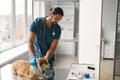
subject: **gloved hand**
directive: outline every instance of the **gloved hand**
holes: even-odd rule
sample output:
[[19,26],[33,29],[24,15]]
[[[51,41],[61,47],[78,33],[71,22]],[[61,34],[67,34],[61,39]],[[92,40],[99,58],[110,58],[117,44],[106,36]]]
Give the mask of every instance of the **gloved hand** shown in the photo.
[[36,58],[38,57],[34,56],[30,59],[30,65],[37,67],[37,65]]

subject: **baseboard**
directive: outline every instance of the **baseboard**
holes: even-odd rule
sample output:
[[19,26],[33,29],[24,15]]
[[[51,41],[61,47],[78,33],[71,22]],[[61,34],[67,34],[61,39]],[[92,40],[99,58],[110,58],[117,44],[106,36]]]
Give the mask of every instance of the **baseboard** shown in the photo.
[[103,60],[115,60],[112,58],[103,58]]
[[56,54],[54,55],[58,57],[66,56],[69,57],[67,56],[72,57],[75,55],[71,54]]

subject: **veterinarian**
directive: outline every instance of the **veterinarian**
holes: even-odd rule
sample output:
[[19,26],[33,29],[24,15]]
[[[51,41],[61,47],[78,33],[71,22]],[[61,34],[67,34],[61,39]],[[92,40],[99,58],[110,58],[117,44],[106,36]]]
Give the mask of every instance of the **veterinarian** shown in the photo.
[[[64,12],[63,12],[62,8],[58,7],[53,7],[55,8],[50,9],[50,12],[48,16],[44,17],[39,17],[34,20],[33,21],[30,26],[28,34],[28,45],[30,57],[30,63],[32,66],[36,66],[37,68],[36,58],[43,57],[48,61],[51,67],[53,67],[53,63],[55,59],[54,54],[54,52],[56,48],[61,35],[61,28],[59,24],[58,23],[62,18],[64,16]],[[54,80],[54,78],[50,78],[52,79],[47,79],[50,80]]]

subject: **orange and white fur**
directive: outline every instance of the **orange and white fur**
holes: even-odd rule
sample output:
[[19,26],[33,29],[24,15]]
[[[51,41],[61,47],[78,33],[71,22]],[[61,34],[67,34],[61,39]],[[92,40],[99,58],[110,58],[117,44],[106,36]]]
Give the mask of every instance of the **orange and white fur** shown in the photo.
[[[37,61],[37,67],[31,66],[29,62],[29,61],[22,60],[18,60],[12,63],[12,73],[14,77],[15,80],[37,80],[38,79],[45,80],[45,79],[42,75],[43,71],[44,72],[47,67],[49,67],[49,65],[45,58],[39,58],[35,61]],[[17,76],[21,77],[21,79],[16,79],[16,75]],[[27,79],[22,79],[22,77],[26,78]]]

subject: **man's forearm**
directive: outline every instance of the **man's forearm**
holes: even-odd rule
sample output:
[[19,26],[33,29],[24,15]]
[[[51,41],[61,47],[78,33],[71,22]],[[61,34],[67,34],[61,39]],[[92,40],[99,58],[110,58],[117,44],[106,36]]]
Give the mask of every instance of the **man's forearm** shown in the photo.
[[50,47],[45,56],[45,57],[48,61],[52,55],[53,55],[58,43],[58,40],[53,40],[53,41]]
[[45,57],[48,61],[50,58],[54,53],[55,49],[51,48],[47,51],[47,52]]
[[33,42],[28,42],[28,46],[30,55],[33,56],[35,55],[34,49]]

